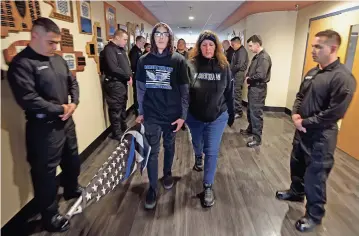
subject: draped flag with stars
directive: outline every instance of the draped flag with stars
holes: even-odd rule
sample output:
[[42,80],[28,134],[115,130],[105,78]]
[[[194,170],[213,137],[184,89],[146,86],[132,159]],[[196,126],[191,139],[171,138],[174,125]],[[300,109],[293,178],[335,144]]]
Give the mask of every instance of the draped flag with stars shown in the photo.
[[144,135],[144,126],[141,124],[137,124],[126,131],[122,138],[120,143],[104,164],[101,167],[86,187],[82,195],[66,215],[70,218],[76,211],[80,211],[94,201],[99,201],[104,196],[113,190],[114,190],[117,185],[129,178],[132,173],[134,173],[137,168],[137,163],[141,163],[140,170],[142,175],[143,170],[146,168],[151,148],[148,143]]

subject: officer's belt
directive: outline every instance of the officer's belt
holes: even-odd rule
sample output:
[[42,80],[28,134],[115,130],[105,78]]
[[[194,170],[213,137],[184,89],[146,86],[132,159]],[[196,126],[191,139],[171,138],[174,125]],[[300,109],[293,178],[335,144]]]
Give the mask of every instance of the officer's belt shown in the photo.
[[39,121],[48,122],[61,121],[61,118],[59,116],[55,115],[50,115],[42,113],[30,113],[26,114],[26,119],[30,121]]

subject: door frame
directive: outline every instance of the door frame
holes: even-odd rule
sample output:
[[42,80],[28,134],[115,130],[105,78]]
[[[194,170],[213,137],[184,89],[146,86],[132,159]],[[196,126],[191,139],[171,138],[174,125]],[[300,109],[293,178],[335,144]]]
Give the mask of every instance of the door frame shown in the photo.
[[305,61],[307,54],[307,50],[309,37],[309,33],[312,20],[313,21],[325,18],[334,16],[339,15],[346,12],[357,10],[359,10],[359,6],[353,6],[355,7],[348,8],[334,12],[333,12],[326,14],[314,17],[309,19],[309,22],[307,32],[307,36],[304,54],[304,57],[302,70],[301,81],[303,81],[304,77],[304,73]]

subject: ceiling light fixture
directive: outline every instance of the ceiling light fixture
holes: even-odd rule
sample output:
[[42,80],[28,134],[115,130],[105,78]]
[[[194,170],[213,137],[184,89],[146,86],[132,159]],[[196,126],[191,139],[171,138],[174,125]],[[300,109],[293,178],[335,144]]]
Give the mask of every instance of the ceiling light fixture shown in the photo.
[[189,16],[189,20],[194,20],[194,17],[193,16]]

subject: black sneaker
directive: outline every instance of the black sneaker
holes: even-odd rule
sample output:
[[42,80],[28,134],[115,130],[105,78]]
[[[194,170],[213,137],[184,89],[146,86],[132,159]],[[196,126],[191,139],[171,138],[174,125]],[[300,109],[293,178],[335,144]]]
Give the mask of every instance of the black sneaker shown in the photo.
[[174,183],[173,177],[171,175],[168,175],[164,176],[162,180],[163,186],[166,190],[170,190],[173,187]]
[[251,135],[252,134],[251,130],[245,129],[240,129],[240,134],[245,135]]
[[203,161],[202,156],[198,156],[198,158],[196,155],[195,159],[195,163],[193,169],[194,170],[199,172],[203,171]]
[[204,198],[203,203],[205,207],[212,207],[214,205],[215,201],[214,192],[213,193],[212,185],[210,184],[204,184]]
[[145,209],[149,209],[149,210],[153,209],[156,205],[157,201],[157,195],[155,191],[150,187],[147,193],[145,203]]
[[70,226],[70,223],[66,218],[59,214],[55,214],[50,220],[44,221],[44,223],[43,225],[45,230],[49,232],[64,232],[68,230]]

